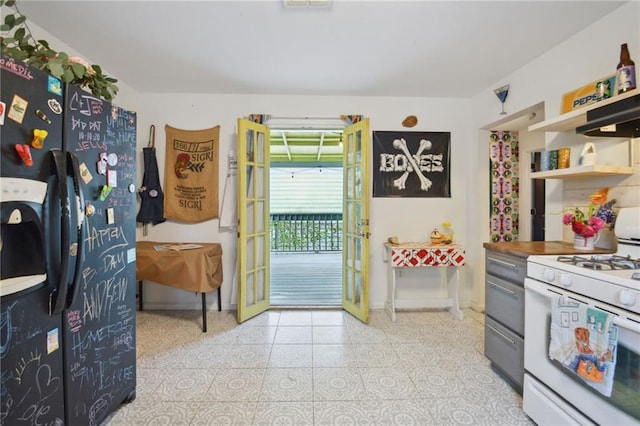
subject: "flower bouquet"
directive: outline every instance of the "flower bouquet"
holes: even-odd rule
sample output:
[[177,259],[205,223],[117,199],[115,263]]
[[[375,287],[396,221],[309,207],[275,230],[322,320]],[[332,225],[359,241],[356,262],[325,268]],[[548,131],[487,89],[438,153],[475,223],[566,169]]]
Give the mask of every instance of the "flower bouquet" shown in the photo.
[[[612,208],[616,202],[615,198],[609,201],[607,199],[609,188],[603,188],[590,195],[590,203],[586,213],[578,208],[572,208],[563,217],[563,225],[571,225],[572,230],[577,237],[581,237],[581,241],[584,240],[584,246],[588,245],[587,240],[597,235],[599,231],[608,226],[612,227],[615,222],[616,215]],[[590,244],[588,249],[593,248]]]

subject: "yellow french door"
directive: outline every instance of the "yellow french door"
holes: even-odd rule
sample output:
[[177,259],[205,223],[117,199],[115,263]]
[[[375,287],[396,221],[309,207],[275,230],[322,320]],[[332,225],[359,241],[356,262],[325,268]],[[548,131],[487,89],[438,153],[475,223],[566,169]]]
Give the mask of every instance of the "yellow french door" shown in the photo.
[[237,171],[238,181],[238,282],[237,321],[241,323],[269,309],[269,256],[270,248],[269,215],[269,130],[267,126],[244,119],[238,119],[238,167]]
[[369,130],[369,119],[363,120],[344,129],[343,138],[343,300],[343,308],[365,323],[369,322],[369,239],[370,235],[369,228],[369,149],[370,145]]

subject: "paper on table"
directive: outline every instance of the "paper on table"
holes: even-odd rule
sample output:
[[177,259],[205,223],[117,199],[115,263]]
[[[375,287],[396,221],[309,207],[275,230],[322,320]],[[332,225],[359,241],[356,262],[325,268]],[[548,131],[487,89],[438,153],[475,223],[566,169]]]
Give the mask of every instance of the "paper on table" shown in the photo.
[[157,251],[167,250],[172,251],[177,251],[194,249],[203,247],[202,245],[196,244],[172,244],[168,245],[157,245],[153,247]]

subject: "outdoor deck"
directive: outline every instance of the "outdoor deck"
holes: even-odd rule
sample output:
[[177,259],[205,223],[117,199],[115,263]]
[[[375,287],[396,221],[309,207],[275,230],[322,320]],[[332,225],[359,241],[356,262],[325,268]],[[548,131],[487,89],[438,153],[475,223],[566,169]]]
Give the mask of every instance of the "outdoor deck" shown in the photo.
[[271,271],[270,284],[271,288],[270,295],[271,306],[340,306],[342,302],[342,254],[338,252],[304,253],[271,253],[270,261]]

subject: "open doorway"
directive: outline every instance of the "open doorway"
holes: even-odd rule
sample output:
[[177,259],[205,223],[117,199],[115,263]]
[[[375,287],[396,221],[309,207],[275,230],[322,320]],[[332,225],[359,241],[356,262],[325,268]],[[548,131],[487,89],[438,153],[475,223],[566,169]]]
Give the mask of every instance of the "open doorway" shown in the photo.
[[343,202],[342,131],[333,129],[272,129],[270,133],[270,170],[269,203],[271,249],[270,254],[270,298],[272,306],[298,307],[305,306],[338,307],[342,305],[342,216]]
[[510,215],[516,218],[517,228],[514,232],[514,239],[522,241],[533,241],[544,240],[545,185],[543,180],[531,179],[531,173],[536,170],[536,158],[535,153],[545,149],[545,135],[541,132],[529,132],[528,127],[544,119],[544,104],[540,103],[507,116],[483,128],[492,132],[493,139],[501,137],[511,142],[509,152],[516,155],[510,159],[514,161],[508,170],[491,170],[490,177],[491,196],[495,190],[494,181],[498,184],[498,189],[504,189],[506,180],[510,184],[509,188],[515,193],[516,201],[507,206]]

